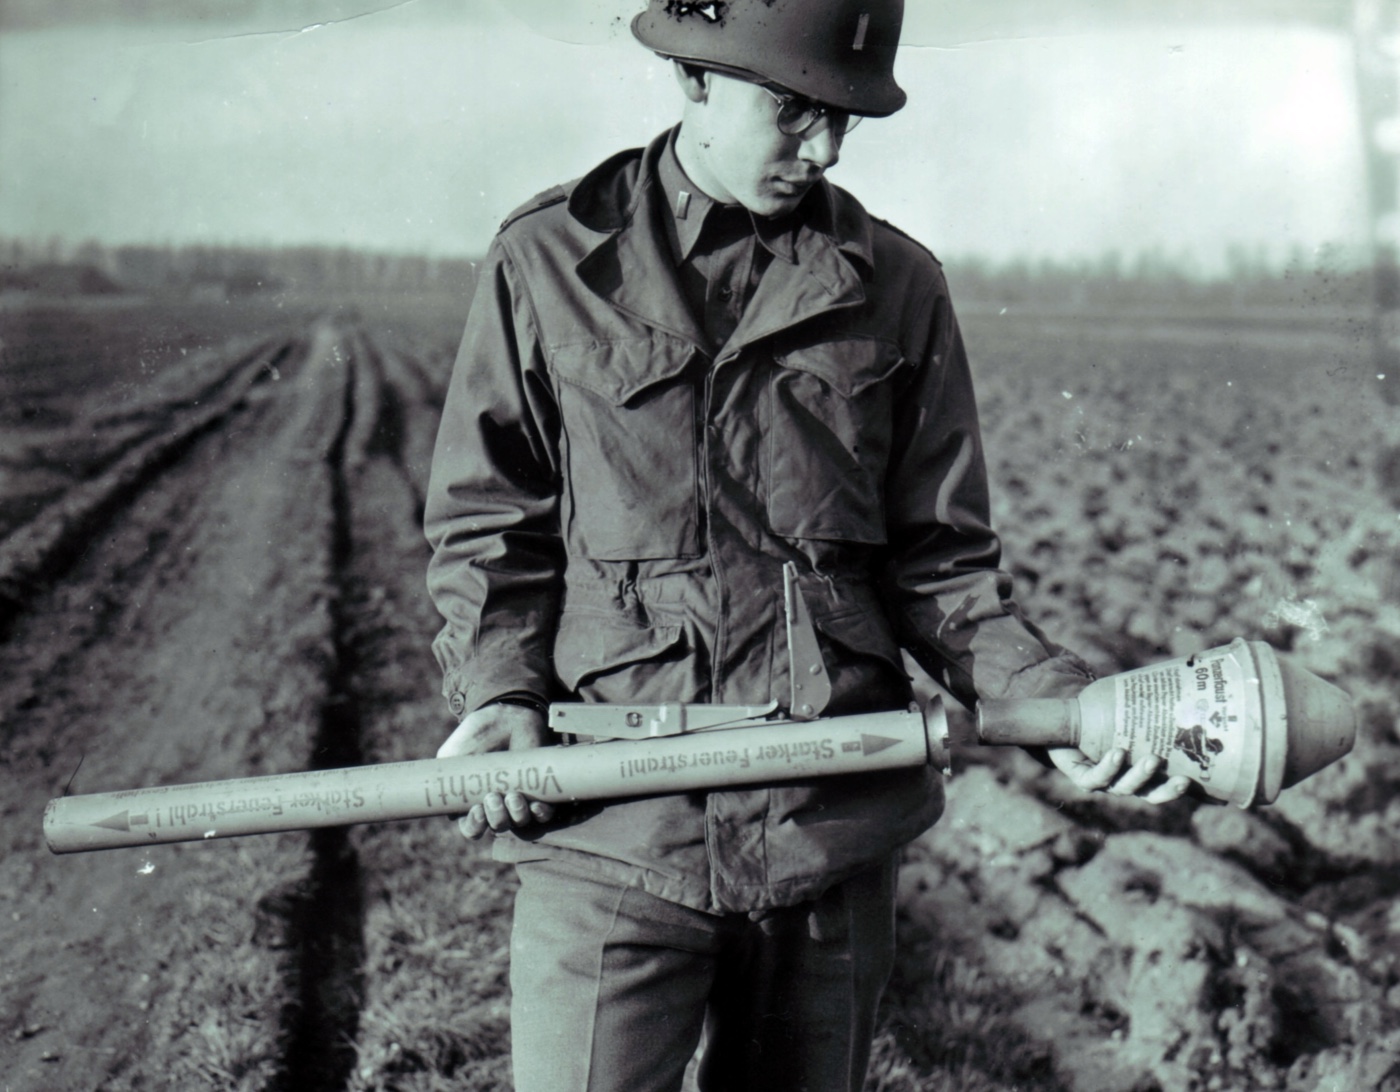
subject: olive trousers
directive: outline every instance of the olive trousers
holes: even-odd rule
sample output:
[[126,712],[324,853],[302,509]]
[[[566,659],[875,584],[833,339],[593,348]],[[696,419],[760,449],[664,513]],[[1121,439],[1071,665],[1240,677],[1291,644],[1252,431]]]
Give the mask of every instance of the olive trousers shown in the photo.
[[879,999],[894,963],[894,860],[835,886],[813,902],[756,915],[702,913],[589,874],[578,864],[553,860],[521,863],[511,945],[512,1049],[516,1092],[677,1092],[698,1045],[703,1046],[697,1081],[702,1092],[859,1092],[864,1082]]

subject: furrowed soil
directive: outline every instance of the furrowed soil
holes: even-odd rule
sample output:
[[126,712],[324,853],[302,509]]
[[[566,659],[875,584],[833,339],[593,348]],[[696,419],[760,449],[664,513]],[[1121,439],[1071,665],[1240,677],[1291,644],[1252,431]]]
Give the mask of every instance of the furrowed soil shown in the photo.
[[[367,299],[356,309],[283,299],[203,306],[125,299],[4,303],[0,402],[0,1089],[509,1089],[507,950],[514,877],[442,819],[53,857],[40,834],[44,804],[54,796],[430,756],[450,726],[428,645],[439,624],[425,593],[421,508],[438,411],[466,302]],[[1354,694],[1363,722],[1352,756],[1250,813],[1189,800],[1159,809],[1078,794],[1023,753],[959,748],[946,817],[907,850],[898,905],[902,955],[884,1007],[869,1089],[1400,1089],[1400,607],[1400,424],[1348,322],[1302,324],[1274,316],[1012,317],[993,311],[964,314],[978,377],[998,522],[1026,612],[1106,674],[1243,637],[1266,640]]]

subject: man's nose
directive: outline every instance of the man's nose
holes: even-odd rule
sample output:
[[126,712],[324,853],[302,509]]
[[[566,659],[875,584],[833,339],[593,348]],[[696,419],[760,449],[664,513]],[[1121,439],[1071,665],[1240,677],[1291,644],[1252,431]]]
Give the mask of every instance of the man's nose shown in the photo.
[[841,137],[837,135],[834,128],[827,119],[823,119],[823,123],[813,132],[804,135],[799,151],[800,158],[825,170],[835,165],[839,160]]

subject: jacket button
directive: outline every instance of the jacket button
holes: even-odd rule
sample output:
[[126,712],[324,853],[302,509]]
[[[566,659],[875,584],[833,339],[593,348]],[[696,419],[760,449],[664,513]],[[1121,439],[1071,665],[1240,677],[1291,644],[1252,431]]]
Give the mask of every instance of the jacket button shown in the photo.
[[449,698],[449,707],[452,713],[459,718],[463,715],[466,705],[466,699],[464,694],[460,692],[453,692]]

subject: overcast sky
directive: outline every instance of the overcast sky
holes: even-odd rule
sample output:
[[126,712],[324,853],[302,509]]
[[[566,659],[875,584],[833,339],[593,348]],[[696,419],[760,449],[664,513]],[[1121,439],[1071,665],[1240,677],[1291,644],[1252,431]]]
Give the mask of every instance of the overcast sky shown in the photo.
[[[625,21],[641,0],[417,0],[396,4],[233,4],[216,19],[169,17],[205,8],[164,3],[165,17],[133,23],[15,17],[43,7],[0,0],[0,120],[0,235],[110,242],[318,243],[440,255],[477,255],[509,209],[556,181],[576,176],[613,150],[642,143],[675,119],[680,101],[668,69],[631,40]],[[896,73],[911,101],[895,118],[866,122],[851,137],[832,178],[945,257],[1089,259],[1116,250],[1129,258],[1153,249],[1219,272],[1231,247],[1262,251],[1276,260],[1338,248],[1353,261],[1363,253],[1366,220],[1351,48],[1346,36],[1317,26],[1198,23],[1163,3],[1161,21],[950,24],[925,0],[912,0]],[[316,22],[289,13],[317,10],[362,16]]]

